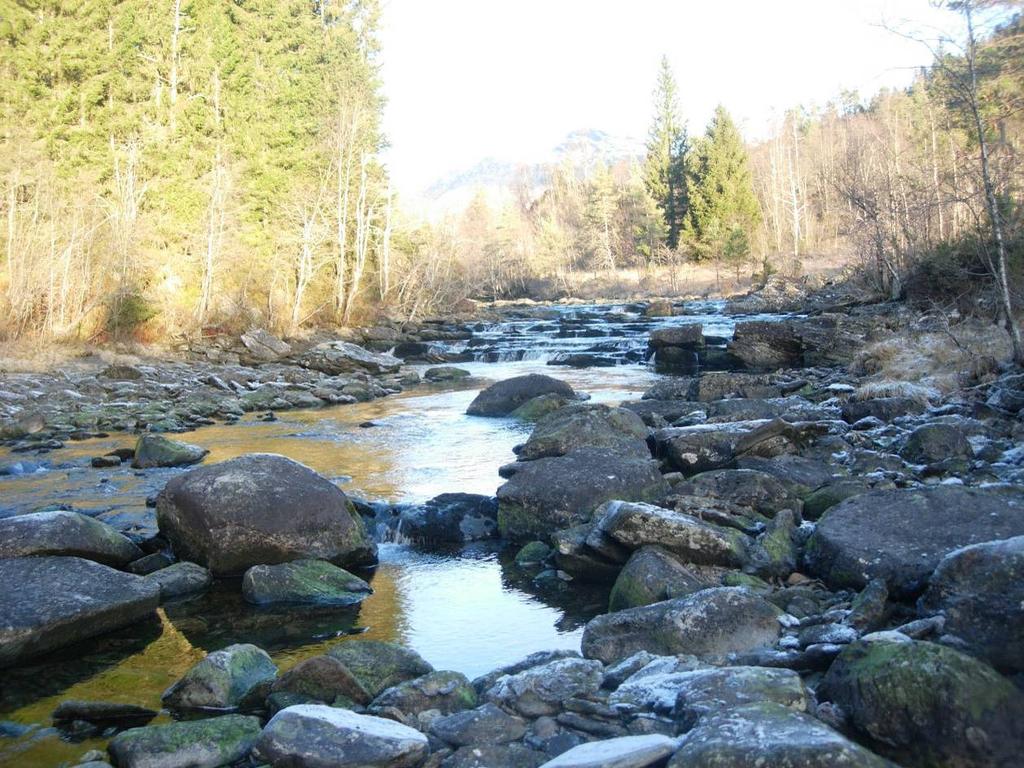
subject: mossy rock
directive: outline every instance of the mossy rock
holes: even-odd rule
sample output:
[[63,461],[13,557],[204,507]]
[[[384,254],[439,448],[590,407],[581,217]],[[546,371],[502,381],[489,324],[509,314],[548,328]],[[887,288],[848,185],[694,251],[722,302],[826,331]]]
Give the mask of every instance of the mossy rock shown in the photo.
[[208,768],[231,765],[245,758],[250,752],[261,732],[259,718],[237,715],[227,715],[207,719],[188,721],[130,729],[115,736],[108,745],[108,751],[116,765],[128,767],[143,766],[190,766]]
[[516,564],[520,566],[542,563],[551,555],[552,551],[551,547],[547,544],[541,541],[532,541],[523,546],[517,553],[515,557]]
[[574,401],[562,395],[554,394],[545,394],[531,399],[513,411],[509,416],[522,421],[533,422],[564,407]]
[[277,669],[265,651],[251,644],[237,644],[209,654],[163,693],[162,700],[167,707],[178,710],[201,709],[225,709],[249,707],[262,701],[276,677]]
[[372,702],[371,711],[394,708],[406,715],[416,715],[429,710],[439,710],[443,715],[474,708],[477,704],[477,693],[468,679],[460,673],[451,671],[436,671],[385,690]]
[[170,439],[158,434],[147,433],[140,436],[137,441],[132,466],[136,468],[172,467],[192,465],[201,461],[209,453],[208,449],[183,442]]
[[353,640],[338,644],[328,651],[328,655],[342,662],[373,698],[385,690],[406,681],[421,677],[434,671],[432,666],[414,651],[397,644],[379,641],[363,640]]
[[871,488],[861,480],[843,480],[823,487],[805,496],[803,512],[804,517],[810,520],[817,520],[829,509],[848,498],[867,492]]
[[969,768],[1017,765],[1024,746],[1024,693],[986,664],[950,648],[929,642],[868,637],[845,648],[830,668],[819,689],[819,698],[838,704],[849,717],[852,727],[879,751],[907,766],[955,766]]
[[247,570],[243,578],[242,591],[246,601],[254,605],[301,604],[332,606],[344,606],[357,605],[373,591],[365,581],[343,569],[328,562],[320,560],[297,560],[276,565],[257,565]]
[[609,611],[617,611],[684,596],[711,586],[667,551],[658,546],[646,546],[634,552],[618,576],[609,596]]

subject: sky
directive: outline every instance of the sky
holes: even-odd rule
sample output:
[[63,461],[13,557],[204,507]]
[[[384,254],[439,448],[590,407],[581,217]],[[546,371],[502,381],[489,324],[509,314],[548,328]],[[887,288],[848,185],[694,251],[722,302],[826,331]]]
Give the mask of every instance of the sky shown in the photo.
[[381,68],[387,102],[383,124],[390,146],[384,157],[399,192],[412,195],[448,173],[466,169],[485,157],[527,162],[542,159],[573,129],[599,129],[615,135],[645,138],[651,117],[651,96],[661,56],[668,55],[679,85],[681,110],[691,133],[701,132],[719,102],[732,113],[749,139],[764,135],[774,115],[793,105],[827,102],[845,88],[869,96],[883,87],[907,85],[916,69],[932,59],[928,49],[885,28],[889,27],[927,37],[956,28],[957,18],[920,0],[628,0],[383,0]]

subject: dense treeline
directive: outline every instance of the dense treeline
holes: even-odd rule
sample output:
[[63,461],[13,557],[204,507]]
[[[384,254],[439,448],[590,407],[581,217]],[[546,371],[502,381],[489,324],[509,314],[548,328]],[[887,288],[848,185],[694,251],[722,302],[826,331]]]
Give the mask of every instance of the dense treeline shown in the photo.
[[[679,108],[680,94],[667,58],[658,72],[646,158],[609,165],[552,167],[540,192],[525,179],[500,206],[480,196],[463,212],[434,223],[410,223],[399,215],[380,157],[382,98],[376,63],[376,0],[163,0],[23,0],[0,15],[0,166],[4,228],[0,282],[0,337],[44,336],[90,338],[127,331],[155,336],[219,325],[238,328],[255,322],[288,332],[303,325],[348,323],[378,308],[408,316],[443,310],[464,296],[503,297],[581,293],[616,276],[629,290],[676,291],[691,264],[705,265],[719,279],[779,271],[798,274],[822,258],[844,253],[863,261],[879,288],[895,296],[923,285],[948,296],[977,285],[998,286],[1004,319],[1018,303],[1015,275],[1020,272],[1024,37],[1022,22],[1001,3],[1001,26],[971,31],[966,46],[935,51],[935,63],[906,89],[881,92],[866,102],[851,93],[824,107],[789,110],[762,139],[747,145],[725,108],[720,107],[704,131],[689,131]],[[965,18],[980,6],[974,0],[948,4]]]

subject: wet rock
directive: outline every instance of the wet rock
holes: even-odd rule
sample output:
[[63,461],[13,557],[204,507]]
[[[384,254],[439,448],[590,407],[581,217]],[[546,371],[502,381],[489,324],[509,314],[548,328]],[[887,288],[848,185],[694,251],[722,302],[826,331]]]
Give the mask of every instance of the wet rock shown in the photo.
[[971,444],[962,430],[951,424],[933,423],[920,426],[910,434],[900,451],[900,455],[909,462],[916,464],[931,464],[951,460],[965,460],[973,458],[974,453]]
[[254,359],[261,361],[273,361],[292,354],[292,347],[288,344],[264,329],[258,328],[253,328],[242,334],[239,339]]
[[446,493],[438,496],[421,505],[403,509],[401,516],[401,534],[415,541],[426,543],[457,543],[495,538],[498,534],[498,503],[495,497],[460,493]]
[[362,684],[342,662],[328,655],[322,655],[307,659],[297,664],[274,681],[271,688],[271,695],[287,694],[302,700],[303,703],[316,702],[337,706],[366,705],[371,701],[372,697]]
[[141,577],[120,572],[95,562],[74,557],[43,557],[0,559],[0,667],[9,666],[66,645],[138,622],[153,613],[159,602],[159,588]]
[[548,457],[561,456],[584,447],[605,449],[610,452],[646,459],[651,455],[646,444],[647,429],[639,417],[632,411],[600,405],[583,404],[562,408],[540,419],[526,443],[519,447],[516,452],[519,459],[525,461]]
[[121,458],[115,455],[105,455],[101,456],[92,457],[89,464],[94,468],[113,468],[121,466],[122,462]]
[[254,751],[256,759],[274,765],[308,768],[411,768],[420,764],[428,752],[428,738],[420,732],[394,721],[321,705],[298,705],[281,710],[269,722],[260,736]]
[[526,734],[527,726],[523,719],[509,714],[493,703],[486,703],[479,707],[455,713],[435,720],[430,726],[430,733],[445,742],[457,746],[500,745],[519,740]]
[[126,570],[137,575],[147,575],[159,570],[166,568],[175,563],[174,560],[168,555],[162,552],[154,552],[128,563]]
[[340,643],[329,650],[326,655],[341,661],[373,698],[385,690],[408,680],[412,680],[434,672],[433,667],[414,651],[393,643],[365,640],[353,640]]
[[656,349],[667,347],[680,347],[696,349],[704,346],[703,326],[698,323],[690,323],[690,324],[657,328],[650,332],[648,342],[650,347]]
[[157,499],[157,522],[179,557],[204,565],[216,574],[241,572],[254,565],[282,563],[301,558],[323,559],[341,566],[366,564],[375,560],[375,547],[342,490],[307,467],[282,456],[270,454],[253,454],[188,472],[171,480]]
[[145,577],[147,581],[154,583],[159,587],[161,602],[205,591],[212,585],[212,576],[208,570],[194,563],[186,562],[180,562],[154,572]]
[[136,444],[132,466],[137,469],[186,466],[198,463],[209,453],[208,449],[183,442],[170,439],[158,434],[147,433],[140,436]]
[[79,557],[108,565],[120,567],[141,557],[143,553],[135,544],[105,523],[75,512],[58,510],[33,513],[0,519],[0,558],[8,558],[47,555]]
[[668,764],[668,768],[758,768],[762,766],[785,766],[789,768],[833,768],[840,765],[846,768],[893,768],[892,764],[848,739],[811,716],[771,702],[763,702],[722,710],[708,716],[681,738],[681,745]]
[[329,606],[344,606],[357,605],[373,591],[364,580],[328,562],[320,560],[297,560],[276,565],[257,565],[247,570],[243,578],[242,593],[245,600],[253,605],[298,604]]
[[452,366],[440,366],[427,369],[424,373],[424,379],[433,382],[438,382],[457,381],[471,377],[470,371]]
[[618,576],[609,597],[609,611],[612,612],[684,596],[712,586],[685,566],[667,550],[655,545],[647,545],[635,551]]
[[643,768],[660,764],[663,760],[674,752],[678,745],[677,740],[660,734],[627,736],[584,744],[573,748],[544,764],[542,768]]
[[277,669],[265,651],[251,644],[237,644],[209,654],[163,693],[162,700],[165,706],[175,710],[206,709],[220,710],[251,706],[266,695],[277,674]]
[[1010,673],[1024,672],[1024,535],[1013,538],[969,546],[949,553],[941,561],[930,578],[928,587],[918,606],[921,613],[940,613],[945,619],[944,630],[965,642],[971,651],[996,667]]
[[1008,486],[973,488],[958,486],[942,486],[933,488],[875,491],[848,499],[829,510],[819,522],[807,545],[804,556],[808,573],[822,578],[833,588],[863,588],[872,578],[883,578],[892,592],[899,596],[913,596],[923,589],[929,576],[945,555],[954,550],[972,544],[1024,534],[1024,492]]
[[632,550],[648,545],[656,544],[679,556],[683,561],[694,564],[739,567],[746,562],[747,537],[735,530],[705,523],[691,515],[643,503],[622,503],[614,502],[606,507],[598,522],[598,527],[603,534]]
[[486,700],[527,717],[555,714],[560,711],[562,702],[570,697],[583,697],[594,694],[599,690],[602,679],[602,665],[596,661],[577,658],[564,658],[533,667],[517,673],[500,677],[485,694]]
[[52,718],[60,729],[62,723],[85,722],[96,726],[101,730],[110,727],[122,728],[145,725],[159,714],[155,710],[128,704],[71,700],[61,701],[52,714]]
[[1019,725],[1024,715],[1024,693],[983,663],[950,648],[927,642],[883,638],[871,640],[871,636],[846,648],[833,663],[818,689],[819,698],[839,705],[855,730],[883,753],[907,766],[952,765],[970,767],[1018,765],[1024,738]]
[[441,768],[538,768],[546,759],[545,754],[519,744],[508,745],[485,745],[461,747],[441,763]]
[[370,708],[372,712],[383,712],[393,708],[407,715],[416,715],[429,710],[438,710],[443,716],[475,707],[477,703],[477,695],[469,680],[461,673],[449,671],[436,671],[415,679],[403,682],[384,691],[372,701]]
[[887,423],[899,417],[909,415],[917,415],[924,412],[924,405],[918,400],[905,397],[885,397],[879,398],[852,401],[845,404],[842,410],[842,417],[848,423],[853,424],[865,418],[871,417]]
[[518,551],[515,557],[516,564],[522,566],[541,563],[549,557],[552,551],[550,546],[540,541],[534,541],[526,544]]
[[598,659],[607,664],[615,662],[643,650],[660,655],[691,654],[707,661],[722,661],[731,653],[739,653],[774,644],[782,631],[778,619],[781,612],[772,604],[742,588],[723,587],[703,590],[686,597],[600,616],[587,623],[581,645],[585,657]]
[[673,717],[687,729],[704,717],[725,709],[750,703],[770,702],[784,706],[795,711],[806,711],[809,697],[799,674],[791,670],[744,666],[696,670],[679,674],[677,678],[677,693],[673,711]]
[[239,715],[227,715],[200,720],[176,722],[163,725],[153,725],[127,730],[114,737],[108,745],[108,750],[117,768],[215,768],[236,763],[248,755],[260,734],[259,718]]
[[299,365],[334,376],[342,374],[364,371],[375,375],[395,373],[401,368],[402,361],[392,355],[371,352],[357,345],[343,341],[334,341],[316,345],[298,358]]
[[656,501],[664,496],[669,488],[654,461],[617,455],[601,449],[585,448],[564,456],[539,459],[515,465],[515,474],[496,491],[499,503],[498,522],[502,536],[519,541],[549,536],[552,531],[588,521],[596,508],[604,502],[615,499],[630,501]]
[[506,416],[532,399],[542,395],[553,394],[559,395],[569,400],[575,399],[576,394],[572,387],[564,382],[544,375],[530,374],[509,379],[493,384],[482,391],[472,402],[467,410],[468,415],[487,416]]
[[616,580],[625,559],[609,560],[599,552],[594,551],[587,543],[593,537],[594,527],[590,524],[583,524],[557,531],[551,535],[555,553],[555,561],[559,569],[569,574],[575,579],[591,583],[610,583]]
[[644,310],[645,317],[672,317],[674,313],[672,302],[665,300],[656,300],[649,303]]

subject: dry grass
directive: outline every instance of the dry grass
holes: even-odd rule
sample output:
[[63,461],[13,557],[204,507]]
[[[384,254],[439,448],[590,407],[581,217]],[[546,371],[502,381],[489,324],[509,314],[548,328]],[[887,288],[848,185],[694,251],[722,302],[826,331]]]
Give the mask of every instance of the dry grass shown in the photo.
[[990,323],[968,321],[952,327],[947,331],[920,333],[903,332],[863,347],[854,363],[855,372],[869,376],[854,394],[855,399],[895,396],[909,397],[924,403],[931,403],[961,387],[982,381],[997,369],[997,361],[1008,359],[1011,350],[1008,337],[1004,330]]
[[114,364],[136,364],[140,362],[140,357],[150,357],[145,349],[139,348],[130,350],[105,348],[83,343],[58,343],[35,340],[21,340],[17,342],[8,342],[0,343],[0,377],[5,373],[28,373],[49,372],[59,370],[90,370]]

